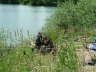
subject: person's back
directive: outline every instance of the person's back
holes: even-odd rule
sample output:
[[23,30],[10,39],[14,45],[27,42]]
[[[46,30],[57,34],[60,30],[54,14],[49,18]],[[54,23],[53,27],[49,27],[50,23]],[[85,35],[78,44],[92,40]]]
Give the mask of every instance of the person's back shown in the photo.
[[40,49],[40,48],[42,44],[42,33],[38,33],[37,38],[35,44],[36,48],[39,49]]
[[49,52],[53,51],[52,50],[53,47],[54,49],[54,46],[52,40],[46,36],[43,38],[44,43],[43,41],[43,44],[46,48],[48,51]]

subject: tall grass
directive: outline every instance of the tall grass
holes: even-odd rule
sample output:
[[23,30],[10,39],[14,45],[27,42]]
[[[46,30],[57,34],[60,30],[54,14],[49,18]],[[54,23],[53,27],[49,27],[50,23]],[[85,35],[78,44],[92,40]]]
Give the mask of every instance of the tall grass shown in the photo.
[[78,58],[76,53],[76,49],[77,49],[75,46],[75,45],[74,41],[70,38],[66,38],[65,36],[65,39],[63,35],[59,37],[62,38],[58,40],[58,46],[59,44],[58,50],[59,48],[58,55],[58,60],[57,64],[58,68],[57,67],[57,72],[63,72],[61,71],[70,72],[79,72],[79,63]]
[[[56,54],[55,56],[50,55],[52,54],[43,55],[38,51],[31,51],[30,42],[35,38],[32,38],[29,31],[27,31],[27,36],[29,37],[25,38],[25,37],[22,30],[18,30],[14,32],[10,32],[2,30],[0,32],[0,68],[0,72],[78,72],[79,68],[79,63],[78,58],[76,52],[77,47],[75,45],[74,41],[75,37],[85,35],[85,36],[90,34],[90,36],[92,35],[96,35],[92,32],[96,32],[95,27],[94,28],[96,21],[96,11],[95,6],[94,6],[88,2],[90,2],[90,0],[81,0],[76,4],[75,5],[72,1],[68,1],[59,5],[58,6],[55,13],[51,17],[48,21],[44,29],[43,28],[43,32],[51,38],[56,44],[57,45]],[[5,53],[3,49],[5,48],[11,48],[8,50],[5,49]]]
[[75,38],[82,36],[88,37],[87,36],[91,37],[95,34],[95,30],[96,31],[94,27],[96,24],[96,11],[95,13],[96,9],[95,6],[92,4],[90,3],[93,1],[87,0],[78,0],[80,1],[76,4],[75,5],[72,1],[68,1],[64,3],[58,5],[58,7],[53,15],[51,16],[46,24],[46,26],[44,30],[44,33],[48,34],[52,39],[56,40],[56,42],[58,45],[58,57],[59,61],[58,59],[59,66],[57,63],[57,70],[55,71],[60,72],[78,72],[78,66],[80,69],[79,65],[79,61],[77,61],[78,59],[76,52],[75,41],[74,43]]
[[27,33],[27,37],[25,37],[22,30],[18,30],[14,32],[9,32],[5,30],[1,30],[0,35],[1,40],[0,41],[1,46],[0,47],[0,72],[54,72],[56,67],[56,65],[53,59],[53,56],[50,54],[46,55],[42,55],[38,50],[32,51],[32,46],[30,45],[31,41],[34,41],[34,39],[35,38],[31,37],[31,34],[28,30]]

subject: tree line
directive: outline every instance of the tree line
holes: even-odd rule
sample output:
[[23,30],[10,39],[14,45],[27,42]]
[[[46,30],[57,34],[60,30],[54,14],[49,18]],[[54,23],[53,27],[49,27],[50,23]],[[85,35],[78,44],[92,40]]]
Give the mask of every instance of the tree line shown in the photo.
[[57,6],[57,4],[62,2],[69,1],[74,1],[72,2],[77,3],[78,0],[0,0],[0,3],[3,4],[18,4],[31,5],[38,5],[51,6]]

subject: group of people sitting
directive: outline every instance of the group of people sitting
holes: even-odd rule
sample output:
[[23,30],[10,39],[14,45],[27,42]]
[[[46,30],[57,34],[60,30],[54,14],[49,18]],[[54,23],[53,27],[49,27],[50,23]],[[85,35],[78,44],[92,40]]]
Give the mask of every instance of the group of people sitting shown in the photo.
[[36,39],[35,44],[36,49],[40,50],[44,49],[42,50],[48,49],[45,51],[50,52],[51,52],[54,47],[53,41],[47,36],[44,34],[40,32],[39,32]]

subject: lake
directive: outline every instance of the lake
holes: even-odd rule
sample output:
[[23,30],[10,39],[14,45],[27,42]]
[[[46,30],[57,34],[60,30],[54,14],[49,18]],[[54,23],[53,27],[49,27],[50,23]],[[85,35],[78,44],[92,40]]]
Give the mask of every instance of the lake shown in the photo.
[[53,13],[55,8],[53,7],[36,6],[31,6],[17,5],[2,5],[1,3],[0,8],[0,28],[2,28],[6,29],[11,32],[15,32],[17,30],[22,30],[25,35],[27,31],[28,31],[34,35],[38,33],[42,28],[46,22],[46,19]]

